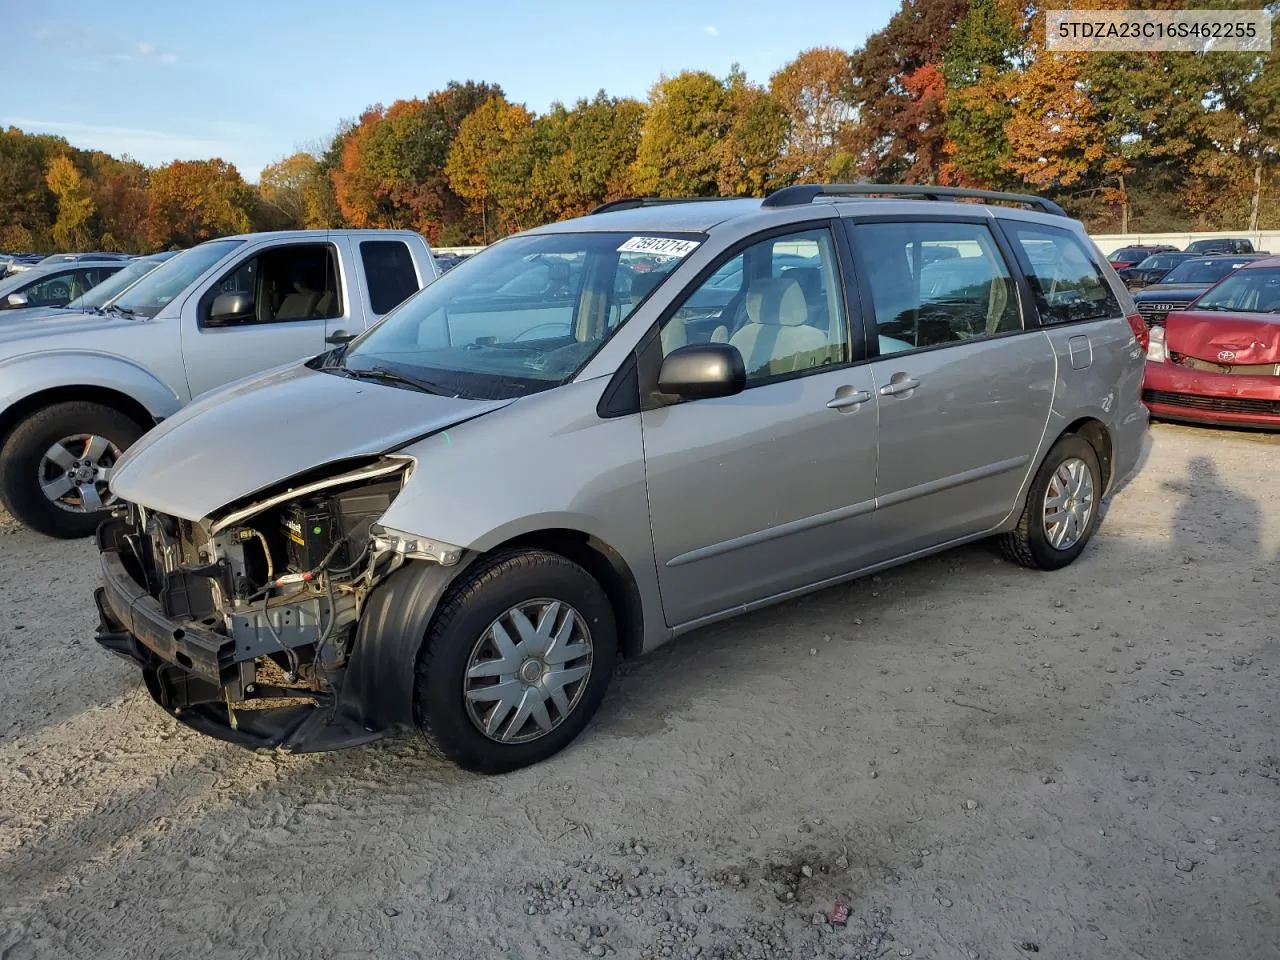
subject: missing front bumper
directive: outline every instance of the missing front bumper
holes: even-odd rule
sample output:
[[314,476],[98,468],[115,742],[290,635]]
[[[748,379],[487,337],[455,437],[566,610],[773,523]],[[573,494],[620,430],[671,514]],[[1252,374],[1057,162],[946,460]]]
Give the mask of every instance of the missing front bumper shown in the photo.
[[[96,639],[103,648],[138,665],[151,698],[179,722],[203,734],[252,749],[281,748],[290,752],[317,752],[370,743],[390,735],[390,729],[371,726],[362,720],[363,711],[344,701],[340,687],[335,693],[299,695],[296,691],[259,682],[254,661],[235,661],[234,641],[202,626],[168,618],[153,597],[131,577],[115,549],[105,548],[101,553],[103,584],[94,593],[100,624]],[[281,704],[268,706],[263,702],[279,700]]]

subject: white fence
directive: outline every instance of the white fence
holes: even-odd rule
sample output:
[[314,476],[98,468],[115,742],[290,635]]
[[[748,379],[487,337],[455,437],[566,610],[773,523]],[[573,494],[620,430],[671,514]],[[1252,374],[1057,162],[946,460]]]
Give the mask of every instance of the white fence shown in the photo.
[[1250,240],[1257,251],[1267,251],[1280,254],[1280,231],[1251,231],[1244,230],[1221,232],[1186,232],[1110,235],[1092,235],[1092,238],[1104,254],[1108,255],[1123,246],[1136,245],[1168,244],[1183,250],[1191,241],[1218,238],[1237,238]]

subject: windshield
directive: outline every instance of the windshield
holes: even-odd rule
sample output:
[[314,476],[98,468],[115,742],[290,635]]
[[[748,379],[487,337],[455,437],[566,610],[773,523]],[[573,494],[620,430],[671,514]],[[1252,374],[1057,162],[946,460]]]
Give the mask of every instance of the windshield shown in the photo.
[[158,266],[158,262],[146,260],[135,260],[102,282],[91,288],[81,296],[71,301],[66,308],[70,310],[87,311],[100,308],[111,299]]
[[1160,280],[1162,284],[1190,283],[1215,283],[1233,269],[1242,265],[1246,261],[1230,260],[1200,260],[1198,261],[1188,261],[1178,265]]
[[507,239],[466,260],[417,293],[349,347],[338,370],[365,373],[380,370],[428,384],[439,392],[480,399],[510,398],[546,389],[569,380],[634,310],[700,242],[700,236],[671,234],[636,236],[629,233],[535,234]]
[[149,318],[154,317],[169,303],[207,270],[244,241],[238,240],[220,240],[207,242],[191,248],[166,261],[121,295],[112,305],[126,312]]
[[1112,262],[1137,262],[1150,255],[1150,251],[1142,248],[1123,248],[1114,252],[1108,259]]
[[1140,270],[1144,270],[1169,269],[1178,263],[1182,258],[1175,255],[1165,254],[1160,254],[1147,257],[1137,265],[1135,269]]
[[1280,313],[1280,268],[1256,268],[1235,272],[1203,294],[1192,304],[1191,309],[1265,313]]

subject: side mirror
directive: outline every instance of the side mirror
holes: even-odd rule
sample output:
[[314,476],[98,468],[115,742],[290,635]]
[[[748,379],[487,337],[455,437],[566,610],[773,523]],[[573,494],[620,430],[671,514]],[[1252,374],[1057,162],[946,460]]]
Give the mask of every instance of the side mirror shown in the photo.
[[658,376],[658,389],[663,393],[677,396],[687,400],[692,400],[731,396],[741,392],[746,386],[746,372],[743,358],[739,350],[730,344],[710,343],[690,345],[676,349],[664,359]]
[[29,302],[27,295],[21,292],[17,292],[9,295],[6,301],[9,307],[19,308],[27,306]]
[[325,338],[325,342],[331,345],[338,346],[346,344],[355,339],[355,335],[349,333],[343,329],[339,329]]
[[255,313],[254,299],[252,295],[244,292],[220,293],[213,301],[207,321],[208,326],[221,326],[234,324],[254,319]]

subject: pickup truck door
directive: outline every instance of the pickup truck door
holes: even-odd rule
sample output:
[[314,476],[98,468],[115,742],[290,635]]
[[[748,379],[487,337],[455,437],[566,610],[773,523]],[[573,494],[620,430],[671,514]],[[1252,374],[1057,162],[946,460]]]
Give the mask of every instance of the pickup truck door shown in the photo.
[[345,240],[331,239],[257,244],[240,255],[201,291],[189,297],[182,310],[182,349],[188,384],[192,398],[226,383],[325,351],[327,334],[341,328],[357,331],[363,328],[363,312]]

